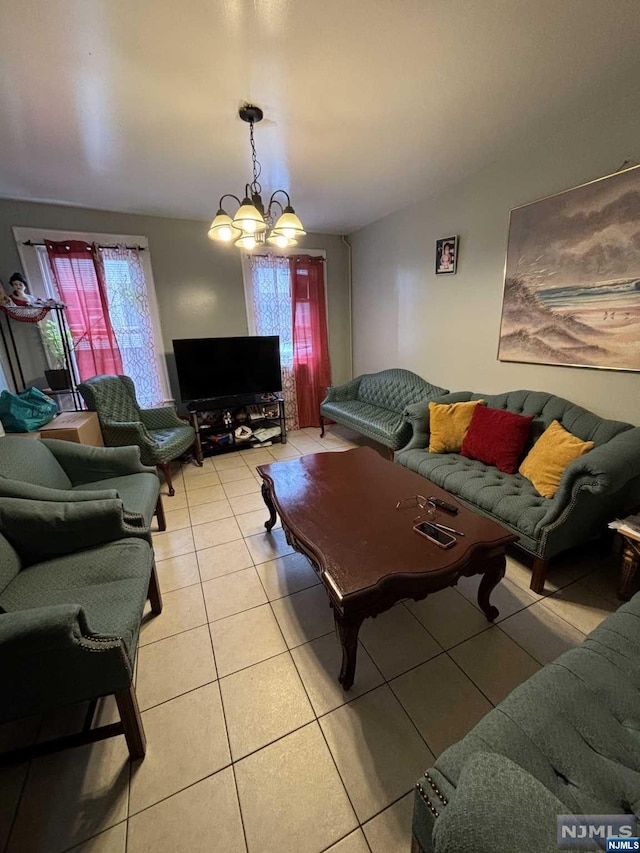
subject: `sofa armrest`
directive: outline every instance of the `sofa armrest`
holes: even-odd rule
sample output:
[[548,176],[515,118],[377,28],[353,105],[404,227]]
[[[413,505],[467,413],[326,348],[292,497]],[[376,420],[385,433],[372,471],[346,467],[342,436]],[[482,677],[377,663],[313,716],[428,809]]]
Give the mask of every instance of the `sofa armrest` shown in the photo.
[[38,501],[49,501],[78,502],[94,500],[111,500],[120,498],[116,489],[106,489],[98,491],[80,491],[50,488],[7,478],[0,477],[0,497],[15,498]]
[[413,431],[413,436],[410,442],[402,450],[425,449],[429,443],[429,403],[436,403],[448,404],[458,402],[468,402],[472,396],[472,392],[449,392],[437,398],[422,401],[408,405],[403,412],[403,418],[411,424]]
[[56,707],[89,699],[126,689],[132,681],[133,665],[121,638],[92,632],[83,608],[77,603],[42,606],[4,613],[0,619],[0,679],[4,687],[3,700],[0,706],[0,722],[44,712]]
[[327,389],[326,396],[322,403],[333,402],[343,402],[357,399],[357,395],[362,377],[357,377],[339,386],[332,386]]
[[141,420],[145,428],[149,430],[173,428],[179,426],[186,426],[187,424],[178,417],[175,407],[170,406],[140,410]]
[[609,441],[597,447],[575,460],[568,466],[563,475],[560,488],[573,488],[577,481],[582,481],[583,487],[595,493],[616,492],[623,488],[629,481],[640,477],[640,428],[633,428],[619,433]]
[[94,447],[52,439],[41,440],[53,454],[71,481],[74,486],[131,474],[153,472],[153,469],[143,465],[140,461],[140,451],[138,446],[132,445],[113,447]]
[[130,537],[151,538],[149,532],[127,523],[121,500],[99,500],[68,503],[57,501],[36,501],[11,498],[0,498],[0,531],[18,552],[24,564],[32,564]]
[[56,604],[5,613],[0,621],[0,645],[5,653],[9,651],[17,653],[36,653],[45,647],[51,650],[59,650],[72,647],[81,639],[98,644],[91,640],[91,632],[82,606],[75,604]]

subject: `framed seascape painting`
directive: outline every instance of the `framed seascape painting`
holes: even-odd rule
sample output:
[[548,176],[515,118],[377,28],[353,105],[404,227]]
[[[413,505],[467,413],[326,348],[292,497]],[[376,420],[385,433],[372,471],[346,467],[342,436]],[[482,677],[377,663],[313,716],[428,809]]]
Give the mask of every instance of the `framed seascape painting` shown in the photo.
[[508,361],[632,371],[640,371],[640,165],[515,209],[510,215],[498,359]]
[[455,274],[457,266],[458,240],[457,236],[447,237],[436,240],[436,259],[435,270],[436,274]]

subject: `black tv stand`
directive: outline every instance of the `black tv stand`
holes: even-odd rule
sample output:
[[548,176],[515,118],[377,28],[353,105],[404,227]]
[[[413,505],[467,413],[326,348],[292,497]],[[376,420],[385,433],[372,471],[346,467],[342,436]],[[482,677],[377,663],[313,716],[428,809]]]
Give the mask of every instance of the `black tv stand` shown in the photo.
[[[267,394],[253,393],[240,395],[204,398],[190,401],[186,403],[196,435],[195,444],[196,459],[201,463],[205,457],[262,446],[268,446],[274,442],[283,443],[287,442],[284,399],[281,393]],[[248,428],[250,434],[244,437],[238,432],[239,428]]]

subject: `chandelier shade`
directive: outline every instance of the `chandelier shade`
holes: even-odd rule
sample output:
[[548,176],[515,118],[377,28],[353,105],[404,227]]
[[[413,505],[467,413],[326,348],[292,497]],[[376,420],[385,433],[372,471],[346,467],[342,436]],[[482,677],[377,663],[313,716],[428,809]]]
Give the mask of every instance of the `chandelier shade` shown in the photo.
[[248,233],[259,233],[267,230],[267,224],[263,216],[248,196],[243,200],[242,204],[236,213],[233,220],[233,226]]
[[[252,156],[253,174],[253,181],[246,185],[244,197],[242,201],[235,195],[226,194],[221,197],[218,211],[208,231],[208,237],[215,241],[233,244],[243,250],[250,251],[266,242],[281,249],[297,246],[299,237],[306,234],[301,221],[293,209],[289,195],[285,190],[279,189],[272,193],[266,208],[262,200],[262,189],[259,179],[262,168],[257,158],[254,139],[254,124],[262,120],[264,114],[260,108],[246,103],[239,111],[240,118],[250,124],[250,143]],[[230,216],[222,205],[225,198],[232,198],[239,204],[235,215]],[[286,207],[275,197],[280,194],[286,197]],[[273,224],[278,207],[280,214],[275,224]]]
[[241,235],[241,231],[234,226],[230,216],[220,207],[209,229],[208,234],[209,239],[224,242],[230,242]]
[[301,222],[292,207],[289,205],[284,210],[282,214],[277,221],[272,231],[274,234],[283,236],[289,239],[293,239],[306,234]]

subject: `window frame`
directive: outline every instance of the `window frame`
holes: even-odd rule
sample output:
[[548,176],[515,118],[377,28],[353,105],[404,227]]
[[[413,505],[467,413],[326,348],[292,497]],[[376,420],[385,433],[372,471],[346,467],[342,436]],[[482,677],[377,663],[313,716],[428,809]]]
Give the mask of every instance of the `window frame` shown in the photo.
[[104,232],[89,232],[13,226],[13,234],[22,266],[32,295],[46,300],[50,297],[43,279],[38,256],[37,247],[24,245],[25,240],[40,244],[46,239],[53,241],[76,240],[92,243],[111,245],[119,244],[139,246],[146,251],[139,253],[143,269],[156,348],[156,360],[163,397],[162,404],[171,404],[176,402],[171,396],[166,357],[152,267],[148,238],[142,235],[120,234]]

